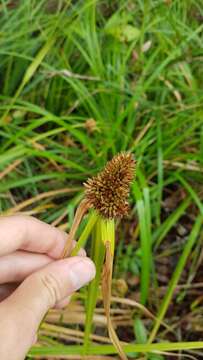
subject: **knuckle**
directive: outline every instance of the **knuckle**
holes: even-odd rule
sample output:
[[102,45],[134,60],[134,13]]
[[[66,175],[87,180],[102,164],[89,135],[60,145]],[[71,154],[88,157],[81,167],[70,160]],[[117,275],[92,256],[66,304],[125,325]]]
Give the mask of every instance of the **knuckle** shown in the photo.
[[48,296],[48,299],[50,306],[54,306],[56,303],[56,302],[60,301],[61,297],[61,285],[59,281],[53,274],[49,273],[47,274],[43,274],[41,277],[41,281],[46,292],[46,296]]

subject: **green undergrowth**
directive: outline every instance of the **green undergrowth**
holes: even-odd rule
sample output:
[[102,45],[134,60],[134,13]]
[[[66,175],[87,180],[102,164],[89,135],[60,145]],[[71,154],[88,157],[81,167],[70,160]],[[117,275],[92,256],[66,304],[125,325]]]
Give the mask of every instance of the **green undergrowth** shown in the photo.
[[[190,312],[190,302],[196,301],[197,294],[192,297],[189,292],[190,286],[200,281],[198,277],[202,240],[203,193],[202,189],[203,173],[203,94],[202,90],[203,60],[203,9],[201,0],[173,1],[152,0],[118,1],[27,1],[14,2],[6,1],[0,2],[0,166],[0,210],[3,215],[20,205],[20,211],[36,216],[49,223],[57,222],[67,232],[70,228],[75,210],[82,196],[82,183],[102,168],[106,161],[118,152],[129,150],[133,152],[137,161],[137,178],[133,185],[130,199],[131,211],[128,218],[117,225],[117,240],[114,275],[126,279],[133,276],[139,280],[128,293],[130,299],[134,290],[139,301],[158,317],[146,325],[145,344],[134,344],[139,336],[131,331],[128,352],[159,350],[164,351],[190,349],[190,341],[203,341],[202,333],[189,328],[184,333],[181,323],[177,326],[177,316],[180,321],[187,311],[195,323],[202,310],[201,303],[194,309],[200,313]],[[81,346],[67,348],[56,345],[49,350],[44,346],[32,350],[32,354],[71,354],[81,354]],[[161,288],[159,260],[169,258],[173,264],[169,269],[168,279],[165,283],[165,294],[160,295]],[[91,354],[111,354],[115,351],[109,344],[93,349]],[[162,319],[179,330],[170,335],[159,325]],[[70,190],[47,196],[37,199],[39,194],[62,189]],[[178,298],[173,296],[176,287],[179,283],[186,286],[185,290],[180,290]],[[80,225],[78,236],[82,234],[86,222]],[[176,235],[179,227],[184,229],[184,235]],[[28,205],[22,202],[33,197],[33,201]],[[161,344],[156,346],[149,343],[153,340]],[[202,348],[201,342],[193,348]]]

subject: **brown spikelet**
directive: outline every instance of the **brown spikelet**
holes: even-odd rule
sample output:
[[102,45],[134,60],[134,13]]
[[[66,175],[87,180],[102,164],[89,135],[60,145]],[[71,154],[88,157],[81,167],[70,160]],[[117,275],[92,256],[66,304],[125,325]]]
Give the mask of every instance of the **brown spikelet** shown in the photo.
[[87,180],[87,183],[84,184],[86,189],[85,194],[87,199],[92,207],[98,211],[103,217],[112,219],[121,217],[127,214],[129,207],[127,199],[129,194],[129,187],[134,177],[135,169],[135,161],[131,153],[125,152],[117,154],[112,160],[108,162],[104,169],[96,176]]

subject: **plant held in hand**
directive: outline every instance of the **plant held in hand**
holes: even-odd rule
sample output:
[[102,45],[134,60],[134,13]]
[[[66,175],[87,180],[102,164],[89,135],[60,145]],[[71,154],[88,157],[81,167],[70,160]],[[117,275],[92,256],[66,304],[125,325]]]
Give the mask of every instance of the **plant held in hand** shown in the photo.
[[107,219],[113,219],[122,217],[128,213],[129,207],[127,199],[129,194],[129,186],[134,176],[135,166],[135,162],[133,158],[131,153],[122,153],[117,155],[110,161],[107,164],[103,171],[96,176],[89,179],[85,185],[86,189],[86,198],[89,202],[92,207],[103,217]]
[[115,220],[122,217],[127,214],[129,208],[128,201],[130,186],[135,174],[135,161],[131,153],[126,152],[115,155],[112,160],[108,162],[104,169],[96,176],[87,180],[85,184],[85,196],[77,209],[73,225],[69,235],[65,249],[62,255],[64,257],[70,253],[71,243],[80,222],[84,214],[88,209],[93,208],[90,215],[88,222],[71,255],[75,255],[84,244],[91,232],[92,234],[92,239],[91,256],[95,263],[97,271],[96,276],[89,286],[86,307],[86,318],[84,348],[84,354],[89,344],[89,340],[92,327],[92,321],[97,299],[99,285],[102,277],[102,291],[105,311],[106,315],[109,334],[110,338],[122,359],[127,359],[112,324],[110,316],[111,283],[115,242]]

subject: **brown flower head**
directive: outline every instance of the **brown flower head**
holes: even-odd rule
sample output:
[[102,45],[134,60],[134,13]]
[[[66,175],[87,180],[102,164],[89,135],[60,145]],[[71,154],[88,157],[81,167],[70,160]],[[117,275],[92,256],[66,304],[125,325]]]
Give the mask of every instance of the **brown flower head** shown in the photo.
[[86,198],[92,207],[98,211],[103,217],[108,218],[118,218],[123,216],[127,214],[129,207],[127,199],[129,194],[129,186],[133,179],[135,171],[135,161],[131,153],[125,152],[115,155],[112,160],[108,162],[104,169],[96,176],[87,180],[87,183],[84,184],[86,189],[85,192]]

